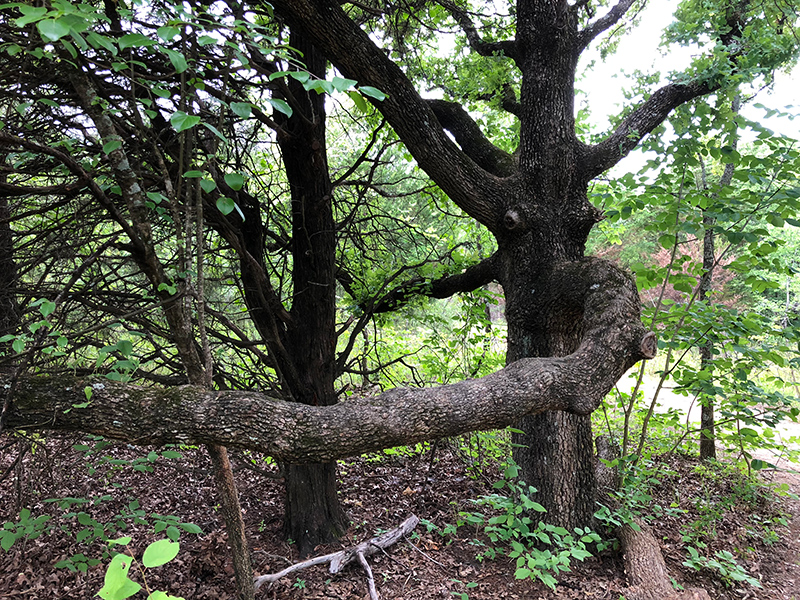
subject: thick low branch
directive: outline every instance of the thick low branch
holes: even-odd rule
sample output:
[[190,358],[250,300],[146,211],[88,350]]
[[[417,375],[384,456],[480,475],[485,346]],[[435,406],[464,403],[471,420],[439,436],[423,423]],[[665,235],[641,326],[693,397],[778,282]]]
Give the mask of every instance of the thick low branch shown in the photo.
[[[254,391],[210,391],[194,385],[168,389],[146,388],[117,382],[61,376],[29,378],[18,383],[8,413],[8,426],[23,429],[54,429],[82,431],[141,445],[175,443],[206,443],[258,450],[286,462],[323,462],[390,447],[516,424],[525,416],[548,410],[564,410],[586,415],[595,409],[623,373],[638,360],[654,356],[654,338],[639,322],[639,298],[631,278],[603,260],[587,259],[557,267],[553,277],[577,281],[575,286],[565,286],[573,296],[563,302],[582,302],[584,339],[574,354],[564,357],[520,360],[486,377],[428,389],[396,389],[374,397],[343,402],[333,406],[311,406],[279,400]],[[91,402],[85,407],[84,387],[92,386]]]

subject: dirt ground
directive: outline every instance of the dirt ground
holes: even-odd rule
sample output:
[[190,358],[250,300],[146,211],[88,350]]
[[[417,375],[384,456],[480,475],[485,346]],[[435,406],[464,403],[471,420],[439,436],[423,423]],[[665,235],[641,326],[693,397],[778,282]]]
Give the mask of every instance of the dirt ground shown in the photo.
[[[225,600],[234,598],[232,571],[207,457],[203,449],[180,449],[181,458],[167,457],[117,443],[101,449],[94,440],[68,436],[51,436],[34,444],[0,436],[0,521],[16,521],[20,508],[30,508],[30,520],[48,514],[50,530],[33,539],[18,539],[8,552],[0,551],[0,599],[90,599],[103,585],[105,563],[74,572],[54,564],[80,554],[87,560],[99,558],[106,546],[99,540],[78,541],[98,523],[108,524],[107,537],[132,536],[130,548],[138,558],[148,543],[165,535],[153,533],[154,524],[168,514],[201,527],[202,534],[181,533],[181,551],[173,562],[146,572],[148,587],[191,600]],[[659,477],[651,503],[668,509],[652,523],[676,585],[704,587],[714,599],[800,599],[800,502],[788,498],[776,499],[747,487],[748,499],[736,501],[737,478],[706,476],[693,460],[674,456],[666,459],[673,473]],[[612,550],[573,565],[573,571],[561,575],[555,592],[538,582],[514,580],[514,564],[506,558],[476,561],[482,536],[464,526],[455,537],[444,537],[420,524],[412,536],[370,560],[380,597],[411,600],[433,598],[556,600],[598,599],[619,600],[626,592],[622,558]],[[455,444],[442,443],[436,450],[413,456],[367,456],[345,462],[339,468],[341,497],[352,523],[342,542],[318,548],[316,554],[330,553],[394,528],[412,513],[441,527],[454,522],[459,511],[477,509],[469,500],[494,491],[490,484],[499,477],[488,466],[476,477],[455,450]],[[276,572],[299,559],[294,546],[281,538],[282,489],[273,469],[259,455],[232,454],[257,574]],[[301,571],[259,591],[257,597],[267,599],[368,599],[365,572],[355,565],[335,577],[319,566]],[[728,549],[763,588],[735,582],[726,585],[716,572],[683,567],[687,531],[706,544],[705,555]],[[769,472],[764,475],[800,494],[800,477],[788,472]],[[91,499],[64,508],[49,498]],[[87,448],[93,452],[94,460],[86,461]]]

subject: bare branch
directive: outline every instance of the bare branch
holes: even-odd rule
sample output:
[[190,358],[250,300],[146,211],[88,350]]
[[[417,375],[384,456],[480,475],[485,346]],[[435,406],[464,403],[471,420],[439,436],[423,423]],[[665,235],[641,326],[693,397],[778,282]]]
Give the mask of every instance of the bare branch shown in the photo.
[[620,21],[636,0],[620,0],[607,14],[593,22],[580,32],[579,32],[576,43],[576,54],[580,54],[596,37]]

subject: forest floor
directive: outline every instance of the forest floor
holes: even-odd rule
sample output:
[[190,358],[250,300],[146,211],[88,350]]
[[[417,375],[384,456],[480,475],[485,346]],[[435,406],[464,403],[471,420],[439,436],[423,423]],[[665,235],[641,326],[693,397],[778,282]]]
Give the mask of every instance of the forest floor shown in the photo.
[[[163,514],[200,526],[202,534],[181,533],[181,551],[173,562],[146,572],[148,587],[191,600],[234,599],[232,570],[207,456],[202,449],[180,449],[180,458],[118,444],[105,447],[83,437],[49,435],[38,442],[19,459],[19,450],[29,444],[0,436],[0,521],[16,521],[21,507],[31,509],[30,521],[45,514],[53,516],[40,524],[52,528],[34,539],[18,539],[8,552],[0,551],[0,599],[91,599],[102,586],[107,560],[82,572],[54,565],[74,556],[73,564],[100,557],[107,545],[90,537],[97,523],[106,525],[107,537],[132,536],[129,548],[138,558],[148,543],[165,535],[152,533],[155,521],[176,525]],[[652,504],[665,508],[652,525],[675,583],[688,587],[704,587],[714,599],[800,600],[800,501],[777,497],[747,483],[732,472],[711,471],[691,459],[675,455],[661,459],[670,469],[651,487]],[[384,599],[429,600],[437,598],[555,600],[590,599],[619,600],[625,592],[625,576],[621,556],[611,550],[573,565],[573,571],[561,574],[555,592],[538,582],[514,580],[514,563],[508,559],[475,560],[486,537],[466,525],[450,537],[428,530],[423,522],[410,537],[370,560],[378,590]],[[331,553],[396,527],[412,513],[440,527],[455,523],[459,511],[479,510],[470,500],[495,491],[491,484],[501,476],[485,465],[477,477],[452,442],[440,444],[437,450],[411,456],[381,454],[344,461],[339,468],[341,498],[352,523],[341,543],[319,547],[314,555]],[[299,560],[295,546],[281,539],[282,489],[280,481],[264,475],[272,469],[258,456],[235,452],[233,458],[257,574],[274,573]],[[333,577],[320,565],[296,573],[258,591],[258,599],[368,599],[367,583],[363,570],[356,565]],[[726,549],[763,587],[724,581],[714,570],[686,568],[685,535],[707,556]],[[790,485],[793,493],[800,493],[800,478],[789,472],[768,472],[764,476]],[[52,498],[72,498],[70,508],[46,500]]]

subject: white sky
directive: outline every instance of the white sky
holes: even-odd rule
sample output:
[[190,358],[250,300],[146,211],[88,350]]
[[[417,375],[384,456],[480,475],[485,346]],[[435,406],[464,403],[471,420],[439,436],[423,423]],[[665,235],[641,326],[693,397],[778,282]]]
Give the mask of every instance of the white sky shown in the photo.
[[[670,50],[669,56],[662,56],[663,50],[658,47],[663,27],[672,22],[672,14],[678,4],[678,0],[651,0],[643,11],[639,26],[622,38],[618,50],[603,63],[595,52],[597,61],[593,71],[584,80],[577,82],[577,87],[587,92],[593,120],[602,131],[608,125],[607,115],[617,113],[624,100],[621,90],[629,85],[622,75],[622,70],[629,73],[637,69],[645,73],[659,71],[663,74],[673,70],[679,70],[690,63],[692,49],[676,47]],[[742,112],[747,118],[760,121],[771,129],[791,137],[800,138],[800,68],[795,67],[792,74],[778,73],[773,89],[761,91],[756,98],[742,108]],[[790,111],[799,115],[794,121],[785,118],[774,117],[764,121],[764,110],[752,106],[759,103],[774,109],[782,110],[789,105],[795,106]],[[576,104],[582,102],[583,98],[578,98]]]

